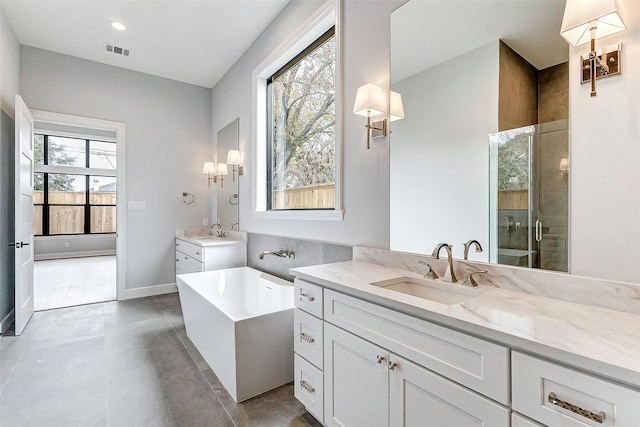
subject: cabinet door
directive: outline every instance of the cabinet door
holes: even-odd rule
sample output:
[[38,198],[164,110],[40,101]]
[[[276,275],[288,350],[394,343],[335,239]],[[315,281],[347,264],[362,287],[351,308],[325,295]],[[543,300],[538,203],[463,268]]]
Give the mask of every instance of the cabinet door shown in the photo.
[[389,371],[389,386],[390,400],[389,409],[390,425],[396,427],[502,427],[508,427],[510,423],[510,410],[488,399],[426,369],[391,353],[390,360],[393,369]]
[[388,426],[388,352],[362,339],[325,322],[324,354],[325,366],[325,422],[327,426],[356,427],[366,426],[371,427]]

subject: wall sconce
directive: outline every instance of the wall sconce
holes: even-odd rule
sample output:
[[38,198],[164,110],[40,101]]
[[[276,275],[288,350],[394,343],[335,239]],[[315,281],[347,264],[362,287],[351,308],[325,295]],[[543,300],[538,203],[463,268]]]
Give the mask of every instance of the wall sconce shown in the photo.
[[228,152],[227,159],[226,163],[232,165],[232,172],[233,182],[236,178],[236,172],[238,176],[244,175],[244,166],[240,165],[241,161],[240,150],[229,150]]
[[560,159],[559,169],[565,173],[567,173],[569,168],[569,158],[565,157]]
[[396,121],[404,118],[404,113],[402,99],[400,94],[394,91],[390,91],[390,122]]
[[[371,123],[371,117],[384,114],[386,109],[385,102],[386,100],[382,88],[370,83],[358,88],[354,105],[354,113],[367,117],[367,123],[365,126],[367,129],[367,149],[370,149],[370,138],[387,137],[387,120],[385,119]],[[396,92],[390,91],[389,107],[390,107],[389,121],[393,122],[404,118],[404,113],[401,95]]]
[[581,83],[591,82],[591,97],[596,96],[595,81],[598,78],[610,77],[621,73],[620,55],[621,43],[595,51],[595,40],[621,31],[626,28],[622,18],[618,0],[567,0],[564,13],[561,30],[562,37],[573,46],[578,46],[590,41],[590,53],[580,56]]
[[208,182],[208,186],[210,189],[211,185],[211,181],[216,182],[216,174],[215,176],[216,169],[215,164],[212,162],[205,162],[203,168],[203,173],[209,175],[207,176]]
[[219,178],[221,184],[221,188],[224,188],[224,176],[228,174],[228,170],[227,165],[226,163],[219,163],[217,167],[217,175]]
[[365,126],[367,129],[367,149],[370,149],[370,141],[371,137],[386,136],[386,119],[371,124],[371,116],[381,115],[385,113],[385,101],[382,88],[378,86],[369,83],[358,88],[353,111],[356,114],[367,117],[367,123]]

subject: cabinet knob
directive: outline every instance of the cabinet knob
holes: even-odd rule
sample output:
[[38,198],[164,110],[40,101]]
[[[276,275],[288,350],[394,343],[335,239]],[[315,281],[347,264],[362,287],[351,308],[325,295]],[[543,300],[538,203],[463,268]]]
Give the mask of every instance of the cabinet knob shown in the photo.
[[176,262],[179,262],[180,261],[177,257],[176,260]]
[[384,360],[384,357],[380,355],[376,355],[376,361],[378,364],[382,364]]
[[196,255],[200,255],[201,253],[200,252],[196,252]]
[[388,368],[393,371],[397,365],[397,363],[395,362],[389,361]]
[[185,256],[184,259],[187,260],[188,260],[188,257]]

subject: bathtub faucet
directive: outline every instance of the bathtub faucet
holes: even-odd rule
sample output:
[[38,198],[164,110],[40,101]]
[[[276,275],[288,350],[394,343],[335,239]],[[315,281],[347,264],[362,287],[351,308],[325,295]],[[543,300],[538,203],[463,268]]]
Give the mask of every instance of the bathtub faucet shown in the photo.
[[274,252],[268,251],[264,251],[258,256],[261,261],[266,255],[273,255],[279,257],[290,258],[295,259],[295,253],[292,251],[285,249],[281,249],[280,251]]

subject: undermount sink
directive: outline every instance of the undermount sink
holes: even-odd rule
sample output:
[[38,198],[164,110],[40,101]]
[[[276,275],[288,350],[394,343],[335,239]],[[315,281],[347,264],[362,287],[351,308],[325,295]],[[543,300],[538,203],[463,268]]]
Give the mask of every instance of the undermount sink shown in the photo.
[[460,283],[440,283],[430,279],[425,279],[403,276],[387,280],[369,283],[372,285],[408,295],[417,297],[448,305],[457,304],[481,295],[481,292],[477,290],[464,288]]

